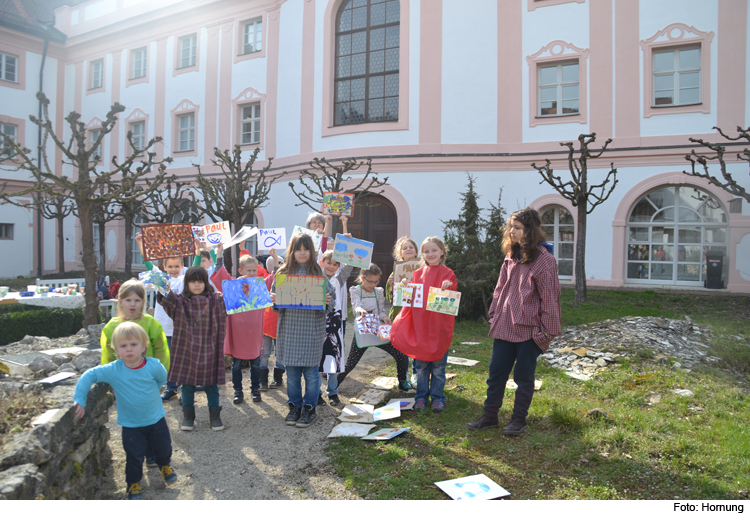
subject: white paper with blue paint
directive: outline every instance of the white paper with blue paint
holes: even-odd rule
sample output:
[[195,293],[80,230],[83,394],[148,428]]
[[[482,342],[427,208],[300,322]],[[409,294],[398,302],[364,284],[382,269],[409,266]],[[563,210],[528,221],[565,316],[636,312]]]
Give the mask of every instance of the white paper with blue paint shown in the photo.
[[285,228],[276,228],[272,229],[258,229],[258,251],[264,250],[267,251],[273,249],[285,249],[287,244],[286,241],[286,235]]
[[368,241],[347,237],[337,234],[335,239],[333,256],[333,260],[345,264],[365,269],[369,269],[372,260],[373,248],[373,243]]
[[320,253],[320,251],[323,235],[319,234],[315,231],[304,228],[300,226],[295,226],[293,232],[293,236],[299,233],[307,234],[311,237],[315,246],[316,252]]

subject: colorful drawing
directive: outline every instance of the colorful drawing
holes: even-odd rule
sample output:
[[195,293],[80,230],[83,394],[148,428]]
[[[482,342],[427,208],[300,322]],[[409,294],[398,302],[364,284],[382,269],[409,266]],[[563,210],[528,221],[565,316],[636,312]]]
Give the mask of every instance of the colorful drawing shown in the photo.
[[388,340],[390,339],[390,334],[392,326],[390,325],[380,325],[378,330],[378,334],[381,339]]
[[376,315],[370,313],[358,316],[355,320],[357,328],[357,331],[361,334],[365,334],[378,335],[379,323],[379,317]]
[[243,278],[222,281],[222,289],[225,306],[228,315],[254,310],[263,309],[272,306],[270,295],[263,279],[259,277]]
[[360,268],[369,269],[371,263],[373,250],[373,243],[366,241],[342,236],[337,234],[335,240],[333,258],[334,261]]
[[233,237],[228,241],[224,243],[224,248],[226,249],[240,243],[257,234],[258,232],[258,228],[250,226],[245,225],[237,231]]
[[189,224],[150,224],[141,227],[144,254],[143,255],[144,261],[149,261],[175,257],[194,256],[195,250],[192,228]]
[[409,410],[413,410],[415,403],[415,398],[402,398],[400,399],[393,399],[388,402],[387,406],[397,403],[399,404],[401,411]]
[[371,429],[376,425],[352,423],[338,423],[332,430],[328,437],[328,438],[343,437],[362,437],[367,435]]
[[323,235],[317,233],[317,232],[299,226],[295,226],[293,232],[293,236],[300,233],[308,234],[312,239],[315,246],[316,252],[320,252]]
[[509,496],[510,493],[483,474],[479,474],[446,481],[437,482],[434,484],[455,500],[489,500]]
[[193,236],[201,242],[201,244],[206,244],[206,237],[205,239],[206,233],[205,226],[193,225],[192,228]]
[[426,310],[456,316],[458,313],[461,295],[461,293],[456,291],[438,289],[440,288],[430,287],[428,295]]
[[323,198],[322,211],[324,215],[327,214],[352,217],[355,195],[347,193],[323,192]]
[[423,285],[418,283],[409,283],[405,285],[398,283],[394,285],[393,305],[398,306],[416,308],[423,308]]
[[338,418],[343,422],[356,423],[373,423],[374,406],[366,404],[350,404],[345,406]]
[[401,416],[401,408],[400,403],[392,403],[394,404],[389,404],[374,410],[373,417],[374,421],[379,421],[392,419],[397,418]]
[[409,430],[409,426],[404,428],[394,428],[380,429],[366,436],[362,437],[363,440],[388,440],[393,438]]
[[276,307],[281,308],[307,309],[320,310],[325,310],[325,299],[327,291],[327,279],[322,276],[294,275],[277,274],[275,291],[276,295]]
[[413,278],[413,273],[422,266],[420,259],[410,259],[408,260],[394,263],[394,283],[400,283],[405,277],[410,282]]
[[169,282],[169,278],[168,274],[157,269],[152,269],[154,270],[139,273],[138,280],[142,282],[146,290],[156,290],[164,296],[168,295],[167,285]]
[[274,229],[259,229],[258,236],[258,250],[282,249],[286,248],[286,233],[285,228],[278,228]]
[[206,238],[209,244],[216,245],[222,243],[226,244],[232,239],[228,221],[224,221],[205,226]]

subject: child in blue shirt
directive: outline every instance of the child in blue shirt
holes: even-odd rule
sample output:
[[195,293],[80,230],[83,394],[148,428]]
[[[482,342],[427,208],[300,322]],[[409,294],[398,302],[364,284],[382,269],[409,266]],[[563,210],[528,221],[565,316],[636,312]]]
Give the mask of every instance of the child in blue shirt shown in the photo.
[[84,416],[88,392],[93,384],[102,382],[111,385],[117,396],[117,423],[122,426],[122,440],[126,458],[127,499],[142,499],[140,485],[143,473],[143,463],[147,448],[151,448],[165,482],[169,484],[176,481],[177,477],[170,465],[172,452],[171,439],[159,390],[167,377],[167,372],[158,359],[144,356],[149,339],[147,334],[137,323],[123,321],[113,332],[112,343],[120,360],[96,367],[85,372],[77,383],[74,395],[75,415],[80,418]]

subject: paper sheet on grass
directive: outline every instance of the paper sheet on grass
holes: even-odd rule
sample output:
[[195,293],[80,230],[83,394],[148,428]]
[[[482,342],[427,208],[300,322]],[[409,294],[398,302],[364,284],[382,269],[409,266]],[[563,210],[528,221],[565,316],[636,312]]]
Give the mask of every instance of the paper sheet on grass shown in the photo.
[[453,356],[449,356],[446,363],[465,366],[472,366],[477,365],[480,361],[463,358]]
[[374,421],[379,421],[392,419],[397,418],[401,416],[401,411],[399,402],[392,404],[388,404],[382,407],[378,408],[374,410],[373,417]]
[[338,423],[332,430],[328,437],[328,438],[343,437],[364,437],[376,426],[373,424],[345,423]]
[[378,377],[371,381],[368,387],[383,390],[390,390],[396,388],[398,385],[398,379],[395,377]]
[[379,429],[372,433],[362,438],[364,440],[388,440],[393,438],[409,430],[409,426],[404,428],[393,428]]
[[359,403],[373,405],[377,405],[383,403],[387,397],[389,393],[389,391],[374,389],[364,389],[356,395],[356,397],[350,400],[353,403]]
[[373,415],[375,406],[366,404],[350,404],[345,406],[338,417],[342,422],[351,423],[373,423],[374,421]]
[[388,402],[387,406],[398,403],[400,406],[401,411],[412,410],[415,404],[415,398],[402,398],[398,399],[393,399]]
[[436,482],[435,485],[455,500],[489,500],[509,496],[509,492],[483,474],[479,474],[446,481]]

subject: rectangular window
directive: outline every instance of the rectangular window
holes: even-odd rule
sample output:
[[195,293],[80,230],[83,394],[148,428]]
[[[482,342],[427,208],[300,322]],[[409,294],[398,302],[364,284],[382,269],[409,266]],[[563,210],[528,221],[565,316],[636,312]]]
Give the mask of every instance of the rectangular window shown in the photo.
[[144,148],[145,144],[145,122],[141,121],[132,124],[132,137],[133,145],[139,150]]
[[14,236],[14,224],[0,224],[0,240],[13,240]]
[[241,124],[242,128],[241,133],[241,144],[245,145],[250,144],[255,144],[260,143],[261,103],[255,103],[242,107],[242,115]]
[[540,66],[538,72],[538,117],[572,114],[578,114],[580,110],[579,83],[579,65],[577,61],[573,63],[563,63]]
[[131,79],[141,78],[146,76],[147,60],[147,48],[144,47],[133,51],[133,55],[132,60],[133,68],[132,75]]
[[194,113],[181,115],[178,119],[179,128],[178,133],[178,151],[182,152],[187,151],[193,151],[194,149],[195,117]]
[[4,53],[0,53],[0,79],[11,82],[17,82],[17,71],[18,57]]
[[5,156],[9,154],[13,146],[10,140],[12,139],[13,142],[18,143],[18,128],[16,125],[5,123],[0,123],[0,129],[7,137],[4,136],[2,142],[2,147],[3,153],[0,154],[0,156]]
[[102,88],[103,82],[103,60],[99,60],[91,62],[91,82],[90,89]]
[[242,54],[246,54],[261,51],[262,47],[262,16],[244,23],[243,27]]
[[[97,165],[101,163],[102,157],[102,142],[97,147],[92,154],[92,160],[97,161]],[[100,135],[101,131],[99,130],[92,130],[91,133],[91,144],[93,145],[98,139]]]
[[192,35],[190,36],[182,37],[180,40],[180,68],[195,66],[196,62],[197,35]]
[[693,46],[686,48],[653,51],[653,96],[652,105],[656,107],[665,106],[675,106],[701,104],[701,47]]

